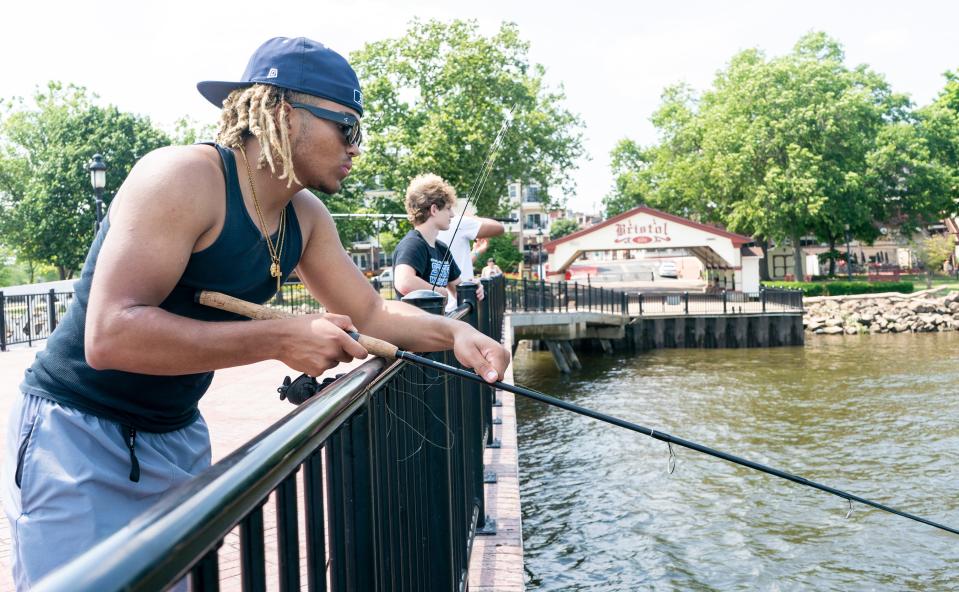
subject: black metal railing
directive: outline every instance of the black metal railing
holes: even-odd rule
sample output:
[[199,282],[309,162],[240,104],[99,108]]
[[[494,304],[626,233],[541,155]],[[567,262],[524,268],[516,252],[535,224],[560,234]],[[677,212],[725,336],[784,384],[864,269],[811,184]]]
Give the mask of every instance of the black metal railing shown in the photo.
[[641,292],[599,287],[590,283],[582,284],[578,282],[546,282],[541,280],[509,279],[506,283],[506,310],[517,312],[555,312],[588,311],[635,316],[660,315],[681,315],[802,312],[802,290],[761,288],[757,293],[747,293],[736,291],[722,291],[718,293],[688,292]]
[[[160,590],[189,577],[194,590],[218,590],[223,575],[219,570],[220,548],[231,531],[239,534],[240,582],[243,590],[266,590],[268,578],[284,591],[300,590],[304,581],[309,590],[465,591],[473,537],[494,527],[485,509],[483,451],[492,434],[492,388],[401,362],[389,364],[377,358],[346,374],[257,437],[185,485],[173,491],[125,528],[39,583],[37,590]],[[496,337],[501,336],[505,285],[501,277],[482,281],[488,297],[478,304],[473,286],[460,286],[456,316]],[[276,554],[268,559],[263,516],[270,502],[276,517]],[[442,301],[434,297],[411,301],[433,313],[442,311]],[[456,364],[450,351],[430,355],[446,364]]]
[[618,314],[627,314],[626,292],[619,290],[595,286],[590,283],[568,282],[547,282],[543,280],[507,279],[505,285],[507,310],[519,312],[537,311],[546,312],[591,311]]
[[790,313],[803,312],[802,290],[760,288],[760,292],[750,293],[723,290],[717,293],[687,292],[633,292],[628,295],[628,313],[633,316],[668,315],[735,314],[754,313]]
[[16,295],[6,295],[0,290],[0,351],[5,351],[7,346],[25,343],[32,346],[34,341],[45,339],[51,334],[66,313],[74,296],[73,292],[58,292],[51,289],[47,292],[43,293]]

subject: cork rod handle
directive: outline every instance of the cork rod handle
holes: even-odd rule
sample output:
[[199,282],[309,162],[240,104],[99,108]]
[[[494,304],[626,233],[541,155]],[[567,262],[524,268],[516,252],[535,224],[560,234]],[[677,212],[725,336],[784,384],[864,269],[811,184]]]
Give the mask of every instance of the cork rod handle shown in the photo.
[[[200,304],[241,315],[256,320],[271,320],[293,318],[292,314],[242,300],[222,293],[204,290],[197,293],[196,300]],[[398,347],[382,340],[353,332],[349,332],[350,336],[366,349],[370,354],[392,360],[397,357]]]

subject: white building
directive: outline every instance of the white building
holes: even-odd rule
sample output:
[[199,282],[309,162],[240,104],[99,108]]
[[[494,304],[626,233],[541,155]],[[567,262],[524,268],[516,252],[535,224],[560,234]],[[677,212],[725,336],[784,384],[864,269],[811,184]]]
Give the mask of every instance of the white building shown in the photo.
[[759,267],[762,251],[752,246],[753,239],[667,213],[641,206],[588,228],[544,244],[544,248],[548,254],[548,268],[551,275],[561,277],[577,259],[591,252],[644,251],[684,252],[700,261],[710,277],[718,278],[726,289],[748,292],[759,292]]

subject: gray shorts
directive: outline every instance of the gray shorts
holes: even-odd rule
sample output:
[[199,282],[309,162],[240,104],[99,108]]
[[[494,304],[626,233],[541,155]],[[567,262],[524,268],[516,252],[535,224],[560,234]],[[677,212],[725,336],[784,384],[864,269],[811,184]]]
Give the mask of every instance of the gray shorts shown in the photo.
[[163,493],[198,474],[210,465],[211,453],[208,429],[202,417],[187,427],[168,433],[137,432],[135,450],[140,469],[139,482],[130,481],[132,460],[120,424],[72,409],[34,395],[22,395],[14,405],[9,418],[2,475],[2,501],[11,529],[13,576],[18,590],[26,590],[46,575],[120,529],[158,500]]

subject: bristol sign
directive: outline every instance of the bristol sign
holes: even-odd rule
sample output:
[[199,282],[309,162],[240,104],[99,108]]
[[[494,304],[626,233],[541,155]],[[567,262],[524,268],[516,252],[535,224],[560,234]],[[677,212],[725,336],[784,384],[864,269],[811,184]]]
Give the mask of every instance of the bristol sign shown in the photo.
[[622,244],[636,244],[667,243],[672,240],[669,234],[668,223],[666,222],[651,221],[647,223],[642,223],[630,221],[615,224],[615,230],[616,236],[613,243]]

